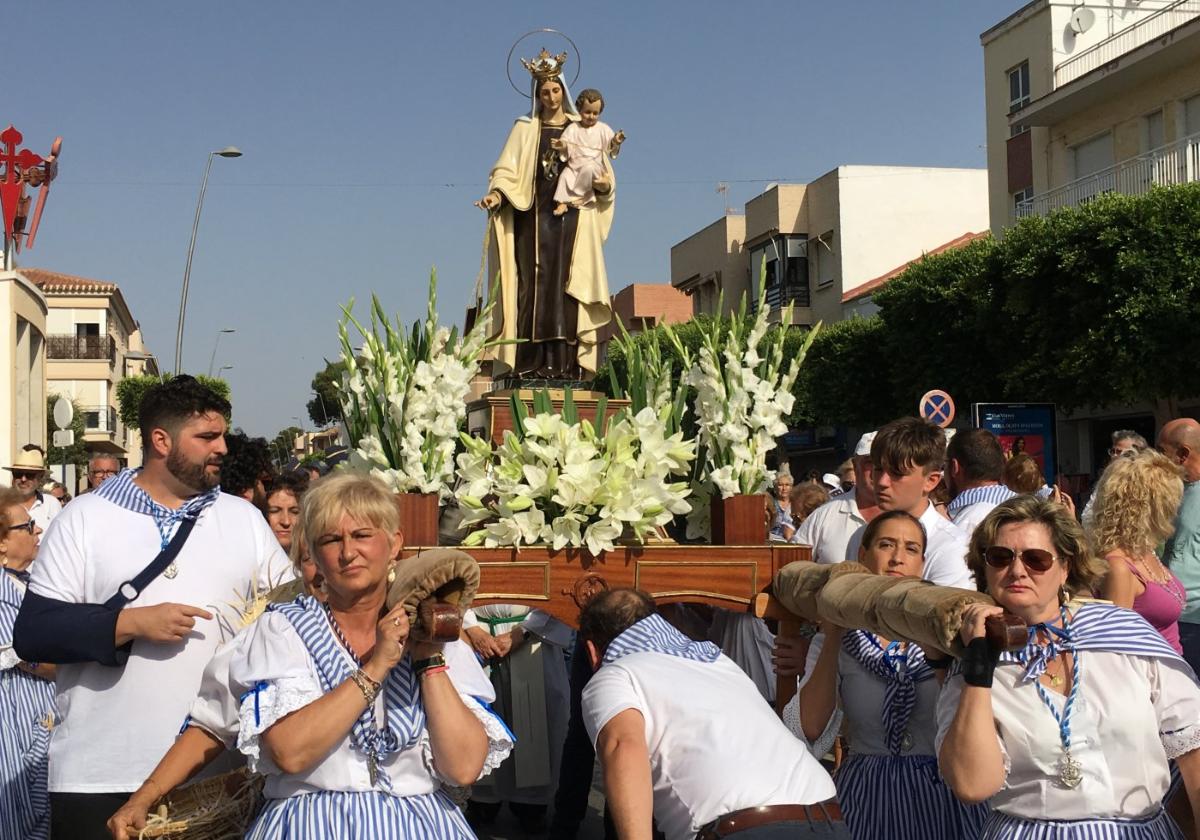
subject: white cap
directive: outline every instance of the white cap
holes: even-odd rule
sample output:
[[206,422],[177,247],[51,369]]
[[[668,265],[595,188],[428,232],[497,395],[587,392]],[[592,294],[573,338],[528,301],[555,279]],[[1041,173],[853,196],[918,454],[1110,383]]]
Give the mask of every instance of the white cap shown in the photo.
[[854,456],[866,456],[870,455],[871,447],[877,433],[875,430],[862,435],[858,442],[854,452]]
[[822,476],[821,480],[823,484],[832,489],[840,489],[841,485],[839,477],[832,473],[827,473]]

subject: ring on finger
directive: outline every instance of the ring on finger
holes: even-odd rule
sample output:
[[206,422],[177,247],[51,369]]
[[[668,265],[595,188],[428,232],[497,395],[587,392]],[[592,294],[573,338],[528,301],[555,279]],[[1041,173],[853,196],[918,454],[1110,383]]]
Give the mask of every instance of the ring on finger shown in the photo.
[[393,622],[394,626],[400,626],[401,622],[401,617],[398,616],[394,617]]

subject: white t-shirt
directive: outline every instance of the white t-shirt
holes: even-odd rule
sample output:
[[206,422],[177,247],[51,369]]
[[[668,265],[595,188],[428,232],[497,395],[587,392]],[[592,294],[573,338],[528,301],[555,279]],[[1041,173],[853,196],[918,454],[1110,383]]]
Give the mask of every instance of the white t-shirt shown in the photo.
[[30,518],[44,531],[48,529],[50,522],[62,511],[62,506],[58,499],[48,493],[38,493],[33,504],[28,510]]
[[856,503],[854,489],[820,506],[805,519],[791,539],[791,543],[812,546],[812,558],[815,562],[827,564],[840,563],[847,559],[847,548],[855,532],[867,523],[861,514]]
[[[965,563],[969,544],[967,536],[955,525],[937,512],[933,505],[927,502],[925,511],[920,515],[919,520],[926,530],[927,542],[922,578],[941,586],[954,587],[975,590],[974,577]],[[845,559],[856,560],[865,528],[865,524],[855,532],[848,546]]]
[[644,717],[646,742],[650,753],[655,818],[668,840],[692,840],[703,825],[734,810],[776,804],[812,804],[831,799],[836,793],[832,779],[800,741],[794,738],[737,665],[723,655],[711,664],[662,653],[641,652],[629,654],[597,670],[583,691],[583,719],[594,744],[605,725],[623,710],[637,709]]
[[[176,561],[177,577],[154,579],[130,606],[143,607],[172,601],[202,608],[215,614],[214,620],[197,619],[195,628],[185,641],[166,645],[136,639],[126,664],[120,668],[91,663],[60,665],[56,682],[60,722],[53,732],[50,749],[49,791],[84,793],[135,791],[172,744],[198,691],[203,671],[219,645],[241,626],[241,607],[255,595],[295,576],[290,563],[258,509],[239,498],[223,493],[201,515]],[[104,603],[126,582],[142,570],[161,550],[161,537],[152,517],[126,509],[94,493],[79,497],[57,516],[42,540],[30,590],[46,597],[73,603]]]
[[[1018,818],[1062,820],[1136,818],[1150,815],[1160,809],[1171,779],[1167,760],[1200,748],[1200,691],[1184,663],[1104,651],[1082,652],[1084,677],[1071,716],[1072,756],[1082,765],[1083,781],[1075,790],[1057,785],[1058,763],[1063,753],[1058,724],[1041,700],[1033,682],[1022,683],[1023,666],[1003,662],[995,669],[991,703],[1006,773],[1005,785],[989,801],[994,809]],[[947,678],[937,703],[937,747],[939,751],[958,707],[964,683],[960,674]],[[1066,701],[1064,695],[1046,690],[1060,716]]]

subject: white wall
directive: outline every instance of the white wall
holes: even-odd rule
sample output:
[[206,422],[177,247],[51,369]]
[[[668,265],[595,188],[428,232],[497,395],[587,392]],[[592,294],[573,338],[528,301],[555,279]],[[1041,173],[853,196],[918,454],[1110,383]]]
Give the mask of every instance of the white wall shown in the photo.
[[75,335],[77,324],[92,323],[99,324],[99,333],[102,337],[108,334],[107,319],[107,310],[94,308],[51,308],[48,313],[46,321],[48,335]]
[[986,231],[988,226],[987,170],[905,167],[848,166],[839,168],[841,273],[842,293],[847,293],[913,259],[966,233]]

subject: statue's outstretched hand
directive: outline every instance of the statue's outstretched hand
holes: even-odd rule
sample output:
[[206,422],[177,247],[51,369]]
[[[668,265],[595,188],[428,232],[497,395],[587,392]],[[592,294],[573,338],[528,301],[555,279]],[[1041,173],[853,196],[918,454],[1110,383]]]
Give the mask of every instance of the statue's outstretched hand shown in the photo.
[[500,206],[501,200],[499,194],[492,190],[484,196],[478,201],[473,204],[475,206],[488,211],[495,209]]

